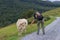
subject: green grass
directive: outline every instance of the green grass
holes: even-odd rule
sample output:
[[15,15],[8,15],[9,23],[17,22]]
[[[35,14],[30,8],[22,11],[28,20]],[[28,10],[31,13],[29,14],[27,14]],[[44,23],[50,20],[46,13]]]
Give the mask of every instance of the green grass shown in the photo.
[[46,16],[47,15],[57,17],[55,16],[59,17],[58,16],[60,17],[60,7],[46,12],[44,13],[42,13]]
[[[18,33],[15,22],[14,24],[12,24],[8,26],[7,26],[4,28],[0,29],[0,40],[17,40],[18,38]],[[24,36],[31,33],[35,31],[37,31],[37,27],[36,26],[38,25],[35,24],[31,24],[33,25],[28,25],[26,33],[23,33],[22,37],[23,36]],[[55,18],[51,18],[50,20],[45,22],[45,26],[49,24],[54,20],[55,20]]]
[[11,24],[13,25],[10,25],[4,28],[0,29],[0,40],[10,40],[15,39],[16,40],[18,36],[17,37],[18,32],[17,34],[17,29],[15,24]]

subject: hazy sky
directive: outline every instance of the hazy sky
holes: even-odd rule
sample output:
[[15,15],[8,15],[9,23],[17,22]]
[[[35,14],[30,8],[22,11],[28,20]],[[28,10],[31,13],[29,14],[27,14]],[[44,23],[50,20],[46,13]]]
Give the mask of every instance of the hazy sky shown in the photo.
[[[60,0],[50,0],[48,1],[53,1],[51,2],[56,1],[60,1]],[[43,1],[47,1],[47,0],[43,0]]]
[[60,0],[48,0],[51,1],[60,1]]

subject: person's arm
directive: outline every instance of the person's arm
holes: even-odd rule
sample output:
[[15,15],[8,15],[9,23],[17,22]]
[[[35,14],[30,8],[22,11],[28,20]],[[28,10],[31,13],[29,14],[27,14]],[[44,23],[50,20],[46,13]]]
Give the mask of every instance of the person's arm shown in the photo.
[[36,21],[34,20],[30,23],[32,24]]
[[34,18],[32,22],[30,23],[33,24],[34,23],[37,17],[36,13],[35,15],[34,13]]

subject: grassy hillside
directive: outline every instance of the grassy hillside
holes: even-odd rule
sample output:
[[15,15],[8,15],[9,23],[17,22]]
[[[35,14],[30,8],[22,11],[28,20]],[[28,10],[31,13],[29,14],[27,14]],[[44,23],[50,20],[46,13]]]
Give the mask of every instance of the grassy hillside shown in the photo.
[[44,15],[47,15],[57,17],[59,16],[60,18],[60,7],[58,8],[56,8],[56,9],[45,12]]
[[[8,26],[7,26],[4,28],[0,29],[0,40],[17,40],[18,38],[18,33],[15,22],[14,24],[12,24]],[[28,25],[26,33],[23,33],[22,37],[23,36],[27,34],[31,33],[37,30],[36,24],[31,24],[33,25]],[[45,22],[45,26],[52,22],[54,19],[55,18],[51,18],[51,20]]]
[[[17,40],[18,38],[18,32],[16,27],[16,23],[15,23],[13,24],[12,24],[0,29],[0,40]],[[56,8],[58,9],[51,10],[44,13],[44,17],[45,15],[52,16],[53,16],[50,20],[46,21],[45,22],[45,26],[51,23],[55,18],[53,17],[60,16],[60,8]],[[32,24],[32,26],[30,25],[28,25],[26,33],[22,33],[24,34],[21,36],[23,36],[32,32],[37,30],[36,24]]]
[[56,8],[57,7],[52,6],[53,3],[45,1],[37,0],[0,0],[0,27],[2,27],[3,25],[3,27],[8,25],[17,21],[18,18],[22,18],[23,15],[20,14],[27,14],[25,13],[29,11],[27,10],[33,10],[31,9],[36,10],[38,10],[42,12]]

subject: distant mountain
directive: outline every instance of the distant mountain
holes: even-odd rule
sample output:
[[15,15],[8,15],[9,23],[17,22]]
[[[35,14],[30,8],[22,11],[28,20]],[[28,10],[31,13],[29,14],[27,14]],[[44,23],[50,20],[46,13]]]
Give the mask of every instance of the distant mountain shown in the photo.
[[54,1],[53,3],[55,7],[60,7],[60,1]]
[[52,3],[60,5],[60,1],[55,1]]

